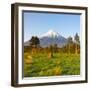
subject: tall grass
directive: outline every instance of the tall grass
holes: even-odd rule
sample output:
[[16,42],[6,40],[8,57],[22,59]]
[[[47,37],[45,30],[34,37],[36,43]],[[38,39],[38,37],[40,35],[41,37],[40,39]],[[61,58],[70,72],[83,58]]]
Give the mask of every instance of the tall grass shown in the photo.
[[54,53],[53,56],[54,57],[48,58],[48,53],[39,53],[32,55],[31,56],[29,52],[25,52],[27,53],[24,53],[24,76],[27,77],[32,77],[47,76],[53,76],[60,75],[58,76],[63,75],[79,75],[80,73],[80,55],[78,54],[69,54],[61,53],[63,54],[59,53]]

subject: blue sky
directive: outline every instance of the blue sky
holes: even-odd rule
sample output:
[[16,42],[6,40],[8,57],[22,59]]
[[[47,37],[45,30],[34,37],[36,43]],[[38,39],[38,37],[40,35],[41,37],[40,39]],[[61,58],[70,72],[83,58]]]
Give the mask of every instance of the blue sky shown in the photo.
[[51,29],[56,32],[57,32],[61,35],[67,38],[68,36],[72,36],[73,37],[77,31],[78,34],[80,34],[80,15],[68,14],[56,14],[50,13],[46,14],[48,13],[44,13],[28,12],[24,12],[24,42],[28,40],[33,36],[37,36],[39,37],[43,34],[47,32]]

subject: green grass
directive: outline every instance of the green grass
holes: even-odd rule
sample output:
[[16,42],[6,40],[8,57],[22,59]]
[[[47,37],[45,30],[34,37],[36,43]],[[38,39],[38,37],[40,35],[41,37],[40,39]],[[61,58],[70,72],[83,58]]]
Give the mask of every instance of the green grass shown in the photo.
[[54,57],[48,58],[48,54],[47,53],[45,54],[40,53],[34,54],[31,58],[30,53],[26,52],[28,53],[24,53],[24,77],[32,77],[47,76],[53,76],[60,75],[58,76],[63,75],[79,75],[80,73],[80,56],[79,54],[75,55],[77,54],[68,54],[54,53],[53,56]]

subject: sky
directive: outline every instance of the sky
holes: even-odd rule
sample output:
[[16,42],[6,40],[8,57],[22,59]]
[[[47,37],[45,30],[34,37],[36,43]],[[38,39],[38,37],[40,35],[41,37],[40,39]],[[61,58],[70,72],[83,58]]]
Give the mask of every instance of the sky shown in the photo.
[[38,37],[42,36],[42,35],[50,30],[52,30],[59,33],[61,35],[65,37],[66,38],[68,38],[70,36],[75,37],[73,36],[77,33],[80,34],[80,15],[72,14],[61,14],[49,13],[45,13],[29,12],[25,12],[23,13],[24,19],[23,17],[24,21],[24,42],[25,42],[31,39],[32,36],[38,36]]

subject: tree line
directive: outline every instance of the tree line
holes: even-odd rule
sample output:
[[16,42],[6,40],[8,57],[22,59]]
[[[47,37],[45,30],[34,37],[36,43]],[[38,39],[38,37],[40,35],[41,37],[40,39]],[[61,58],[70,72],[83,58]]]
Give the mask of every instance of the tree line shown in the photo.
[[27,51],[31,51],[32,52],[33,50],[33,54],[35,52],[43,52],[41,53],[45,52],[48,53],[46,52],[51,52],[52,56],[54,52],[55,53],[59,53],[57,52],[66,53],[70,53],[68,54],[72,53],[79,54],[80,52],[80,39],[78,33],[76,33],[74,37],[74,41],[73,39],[70,35],[67,39],[67,44],[61,48],[56,45],[58,44],[51,45],[48,47],[42,48],[40,45],[40,41],[38,37],[36,36],[32,36],[32,38],[28,41],[30,42],[30,46],[29,47],[25,47],[26,52]]

